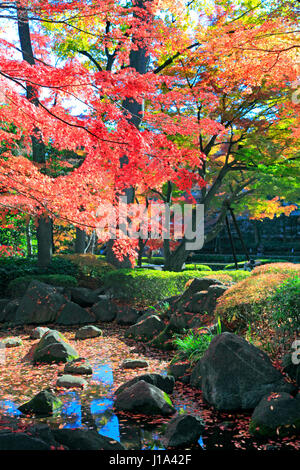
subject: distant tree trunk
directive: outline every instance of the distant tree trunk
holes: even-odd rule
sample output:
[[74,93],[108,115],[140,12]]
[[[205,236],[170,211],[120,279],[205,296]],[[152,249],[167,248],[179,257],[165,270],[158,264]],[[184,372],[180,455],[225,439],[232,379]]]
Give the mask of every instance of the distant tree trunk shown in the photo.
[[261,241],[261,237],[260,230],[258,224],[258,222],[254,220],[253,227],[254,225],[254,229],[255,245],[255,251],[257,251],[259,244],[260,246]]
[[32,255],[32,241],[31,236],[32,236],[30,228],[30,223],[31,219],[29,218],[26,222],[25,231],[26,237],[27,255],[29,257],[33,256]]
[[[50,264],[52,256],[52,243],[53,239],[52,232],[53,229],[50,217],[38,217],[37,228],[38,256],[38,262],[39,266],[46,267]],[[19,2],[17,2],[17,8],[18,30],[23,59],[31,65],[35,64],[30,34],[28,15],[27,9],[20,6]],[[45,146],[41,138],[38,138],[39,131],[36,127],[35,134],[31,137],[32,143],[32,157],[34,162],[45,163],[46,159],[45,154]],[[35,88],[31,85],[27,83],[27,98],[36,106],[38,106],[38,101]]]
[[141,237],[139,240],[139,246],[138,255],[137,266],[140,267],[142,266],[142,258],[144,249],[147,242],[147,240],[143,240]]
[[82,254],[85,252],[86,242],[86,232],[83,230],[77,227],[76,226],[76,230],[75,249],[75,253]]

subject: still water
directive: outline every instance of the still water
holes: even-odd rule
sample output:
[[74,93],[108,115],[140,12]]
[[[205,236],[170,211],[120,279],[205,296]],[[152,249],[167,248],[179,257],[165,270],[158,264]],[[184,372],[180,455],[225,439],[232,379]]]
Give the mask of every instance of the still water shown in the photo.
[[[86,391],[68,390],[59,393],[60,398],[63,402],[63,407],[58,411],[57,415],[45,418],[34,418],[34,422],[47,423],[53,428],[87,428],[96,430],[101,434],[119,441],[127,450],[155,450],[164,449],[161,439],[165,428],[165,424],[150,424],[145,421],[139,421],[116,415],[113,409],[113,395],[112,388],[114,383],[113,370],[109,363],[95,365],[92,379],[93,385],[89,386]],[[0,408],[3,414],[13,417],[22,417],[24,420],[24,415],[16,408],[20,405],[11,400],[0,400]],[[185,405],[175,406],[176,410],[185,409]],[[203,447],[203,442],[201,437],[198,442],[199,446]],[[32,422],[32,417],[27,419]]]

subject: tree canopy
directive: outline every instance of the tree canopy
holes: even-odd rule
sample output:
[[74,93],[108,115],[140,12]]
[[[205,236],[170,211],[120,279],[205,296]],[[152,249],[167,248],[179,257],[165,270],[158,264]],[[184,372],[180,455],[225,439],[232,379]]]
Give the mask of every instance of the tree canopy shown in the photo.
[[[169,203],[188,199],[195,203],[193,193],[198,190],[206,215],[206,240],[213,238],[223,225],[227,208],[232,205],[256,218],[291,212],[298,201],[297,189],[299,182],[299,103],[293,96],[299,74],[299,30],[297,5],[291,1],[233,1],[228,0],[177,2],[147,0],[90,2],[38,0],[0,3],[0,17],[4,20],[0,42],[0,78],[1,84],[0,129],[1,151],[1,207],[38,217],[46,216],[91,232],[106,214],[96,209],[108,203],[117,204],[119,195],[130,190],[131,201],[146,202],[154,198]],[[136,255],[137,241],[119,241],[114,244],[115,253],[120,257],[126,252],[133,259]],[[184,246],[180,244],[172,252],[185,258]],[[17,28],[15,37],[8,37],[11,25]]]

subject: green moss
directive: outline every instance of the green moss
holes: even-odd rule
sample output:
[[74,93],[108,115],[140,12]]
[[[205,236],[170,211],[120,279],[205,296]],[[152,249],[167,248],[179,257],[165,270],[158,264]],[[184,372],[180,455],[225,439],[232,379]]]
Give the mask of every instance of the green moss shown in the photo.
[[259,437],[266,437],[270,438],[275,437],[279,437],[283,438],[288,436],[293,435],[300,430],[300,419],[288,426],[284,425],[273,428],[267,427],[269,426],[259,424],[252,420],[250,421],[249,428],[249,432],[253,435]]
[[166,392],[163,392],[164,397],[166,402],[172,407],[173,407],[172,401],[171,400],[169,396]]

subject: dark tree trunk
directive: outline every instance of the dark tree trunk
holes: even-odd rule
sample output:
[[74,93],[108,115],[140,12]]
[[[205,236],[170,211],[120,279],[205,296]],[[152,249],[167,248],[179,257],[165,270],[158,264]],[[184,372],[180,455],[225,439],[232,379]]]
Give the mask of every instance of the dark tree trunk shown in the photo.
[[142,266],[142,259],[143,251],[145,247],[147,240],[144,240],[140,238],[139,241],[139,246],[138,255],[137,266],[140,267]]
[[[129,57],[129,66],[141,74],[146,74],[149,62],[149,58],[146,53],[146,49],[138,46],[137,50],[131,49]],[[125,99],[122,105],[124,110],[124,114],[129,116],[129,121],[138,129],[142,119],[143,111],[143,104],[131,99]],[[107,244],[107,248],[106,255],[107,261],[119,268],[131,268],[131,263],[128,256],[124,256],[123,261],[118,260],[115,256],[112,249],[115,240],[110,240]],[[129,187],[125,190],[125,194],[127,197],[127,201],[129,204],[134,202],[134,187]],[[142,9],[146,9],[146,0],[136,0],[132,3],[137,7]],[[129,158],[125,155],[120,160],[120,167],[122,168],[129,163]],[[138,13],[133,15],[135,16],[139,14]],[[135,42],[134,37],[132,42]]]
[[77,227],[76,228],[75,249],[75,253],[82,254],[85,252],[86,242],[86,232],[83,230]]
[[178,272],[182,270],[183,265],[185,262],[189,254],[189,250],[188,252],[185,247],[185,242],[182,242],[175,250],[171,252],[169,248],[169,240],[164,240],[164,270],[169,271],[173,271]]
[[42,267],[47,267],[51,263],[52,253],[52,245],[53,241],[52,236],[52,222],[50,218],[46,216],[47,217],[39,217],[38,222],[37,231],[38,253],[38,265]]
[[[52,244],[53,240],[51,219],[47,216],[38,218],[37,234],[38,250],[38,264],[41,266],[46,267],[50,264],[52,256]],[[26,8],[22,8],[17,4],[18,30],[19,36],[23,59],[31,65],[35,64],[30,34],[28,15]],[[31,137],[32,143],[32,157],[34,162],[45,163],[45,148],[44,144],[39,136],[39,131],[36,127],[35,134]],[[36,106],[38,106],[38,101],[35,88],[31,85],[27,83],[27,98]]]

